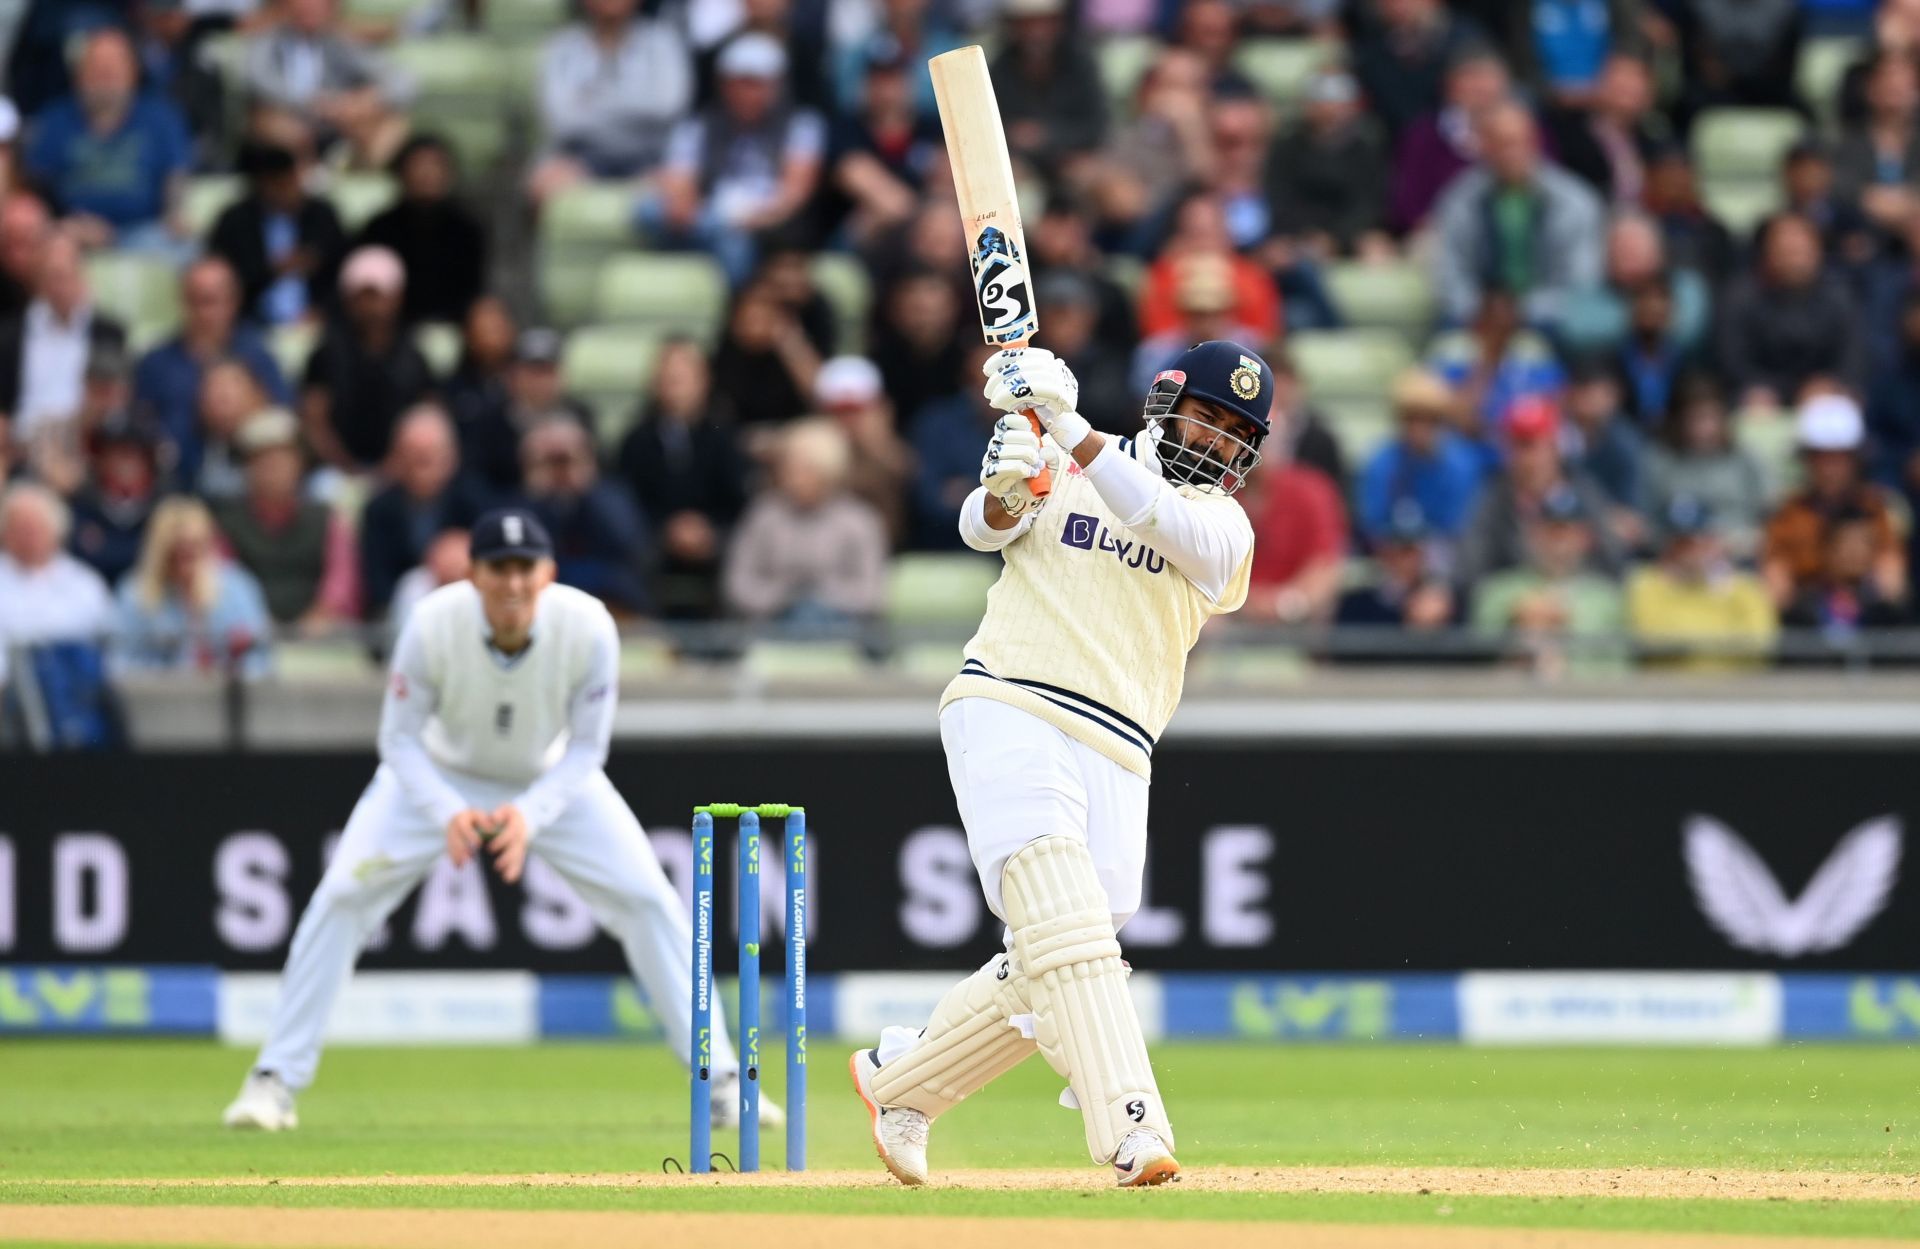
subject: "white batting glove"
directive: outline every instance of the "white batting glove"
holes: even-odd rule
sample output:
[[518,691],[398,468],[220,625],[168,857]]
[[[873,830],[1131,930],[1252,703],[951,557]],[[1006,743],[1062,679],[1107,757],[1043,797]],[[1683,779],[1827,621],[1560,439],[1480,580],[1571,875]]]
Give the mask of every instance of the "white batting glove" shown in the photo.
[[1016,413],[999,417],[993,428],[993,436],[984,456],[979,480],[989,493],[999,499],[1009,515],[1019,515],[1035,500],[1027,483],[1042,471],[1052,467],[1051,458],[1040,436],[1036,435],[1025,418]]
[[1070,452],[1090,431],[1090,426],[1077,412],[1079,384],[1066,364],[1044,348],[1024,348],[1000,351],[986,361],[982,368],[987,380],[983,394],[992,406],[1007,413],[1032,409],[1056,444]]

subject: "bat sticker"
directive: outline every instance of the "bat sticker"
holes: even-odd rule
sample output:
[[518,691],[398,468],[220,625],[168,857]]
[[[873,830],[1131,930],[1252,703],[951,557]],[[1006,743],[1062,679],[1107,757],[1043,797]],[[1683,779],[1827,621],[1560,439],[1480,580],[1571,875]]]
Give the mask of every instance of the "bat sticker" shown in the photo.
[[1037,323],[1028,275],[1023,261],[1008,235],[996,227],[988,227],[981,232],[972,253],[972,262],[979,313],[985,338],[996,345],[1018,341],[1032,336]]

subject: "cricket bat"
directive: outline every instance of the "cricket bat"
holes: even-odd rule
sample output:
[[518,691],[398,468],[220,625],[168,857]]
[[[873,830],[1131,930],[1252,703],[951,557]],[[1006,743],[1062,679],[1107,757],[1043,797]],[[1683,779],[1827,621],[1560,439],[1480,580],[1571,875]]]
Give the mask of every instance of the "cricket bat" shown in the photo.
[[[971,45],[930,58],[929,68],[945,138],[968,250],[979,319],[986,344],[1004,348],[1024,347],[1038,330],[1037,306],[1025,257],[1025,246],[1015,183],[1001,118],[982,47]],[[1051,473],[1044,469],[1027,483],[1036,499],[1050,493]],[[1041,422],[1032,410],[1024,414],[1037,435],[1045,433]]]

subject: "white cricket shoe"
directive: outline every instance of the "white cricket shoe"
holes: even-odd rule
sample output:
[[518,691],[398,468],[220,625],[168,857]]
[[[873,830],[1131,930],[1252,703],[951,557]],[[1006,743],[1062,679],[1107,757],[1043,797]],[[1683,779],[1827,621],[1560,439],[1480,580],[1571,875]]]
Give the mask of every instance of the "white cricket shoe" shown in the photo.
[[870,1049],[855,1052],[850,1059],[849,1070],[857,1092],[869,1111],[876,1152],[887,1168],[904,1186],[925,1185],[929,1176],[927,1150],[932,1122],[924,1112],[902,1106],[881,1106],[876,1102],[870,1083],[871,1074],[880,1065],[875,1052]]
[[[739,1074],[735,1072],[717,1076],[712,1083],[710,1124],[714,1130],[735,1130],[739,1125]],[[763,1128],[784,1126],[786,1120],[783,1110],[777,1101],[763,1093],[759,1101],[759,1122]]]
[[249,1073],[237,1097],[224,1112],[223,1122],[226,1127],[273,1131],[292,1130],[299,1125],[293,1094],[276,1073],[266,1070],[257,1070]]
[[1181,1168],[1157,1133],[1146,1129],[1134,1129],[1123,1139],[1112,1163],[1119,1187],[1142,1187],[1155,1186],[1176,1178]]

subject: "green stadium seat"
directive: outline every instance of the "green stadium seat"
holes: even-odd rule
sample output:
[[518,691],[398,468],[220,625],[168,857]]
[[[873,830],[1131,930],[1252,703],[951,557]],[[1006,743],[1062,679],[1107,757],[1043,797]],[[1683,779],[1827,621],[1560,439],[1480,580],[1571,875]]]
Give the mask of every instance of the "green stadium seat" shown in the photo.
[[1145,273],[1145,263],[1137,257],[1121,255],[1106,258],[1103,268],[1104,275],[1118,286],[1130,299],[1137,298]]
[[187,180],[182,193],[181,212],[187,226],[195,237],[205,238],[222,212],[244,195],[246,188],[245,179],[237,175],[212,174],[191,177]]
[[268,334],[268,348],[282,374],[296,389],[319,338],[318,328],[308,324],[292,324],[273,327]]
[[1702,199],[1710,211],[1739,239],[1743,239],[1768,216],[1779,210],[1782,204],[1782,192],[1778,182],[1710,181],[1701,187]]
[[895,648],[890,659],[890,667],[896,674],[918,681],[943,684],[958,673],[964,661],[964,645],[958,641],[945,642],[914,642]]
[[1237,687],[1248,685],[1297,685],[1309,674],[1310,665],[1306,656],[1294,648],[1274,645],[1230,645],[1203,647],[1195,652],[1191,668],[1193,680]]
[[833,310],[837,323],[837,351],[857,355],[864,351],[867,329],[871,312],[872,289],[866,269],[857,257],[843,253],[825,252],[815,256],[809,267],[814,283]]
[[506,149],[508,114],[522,102],[505,57],[492,41],[474,36],[439,36],[397,42],[388,53],[392,63],[412,81],[417,91],[409,110],[415,132],[439,133],[452,145],[466,173],[473,175],[491,169]]
[[1393,331],[1379,328],[1303,332],[1289,336],[1285,344],[1313,403],[1343,398],[1384,400],[1398,374],[1413,362],[1413,354],[1403,336]]
[[1744,108],[1715,108],[1704,111],[1695,125],[1692,142],[1702,183],[1770,180],[1779,177],[1781,160],[1787,149],[1805,133],[1806,122],[1799,114],[1786,109]]
[[612,433],[627,426],[649,383],[658,352],[658,339],[645,329],[624,325],[589,325],[569,335],[561,367],[567,389],[594,407],[602,440],[609,445],[618,441]]
[[273,652],[274,675],[281,682],[315,685],[358,681],[374,670],[366,648],[354,642],[317,640],[287,642],[277,645]]
[[486,32],[493,37],[538,40],[568,23],[568,0],[487,0],[484,20]]
[[742,669],[750,678],[767,681],[824,682],[842,683],[863,676],[867,670],[867,662],[857,645],[849,641],[800,642],[763,640],[752,643],[743,657]]
[[1333,427],[1333,431],[1347,461],[1356,465],[1363,463],[1396,433],[1391,403],[1385,400],[1355,399],[1337,399],[1320,406]]
[[636,237],[631,224],[634,206],[634,192],[628,185],[588,183],[559,194],[543,207],[538,228],[539,245],[536,266],[540,295],[548,316],[561,325],[575,325],[592,318],[601,265],[615,252],[633,246]]
[[622,639],[619,651],[619,678],[623,681],[654,678],[672,670],[678,662],[672,647],[663,637],[628,637]]
[[1865,53],[1867,47],[1861,40],[1850,37],[1824,37],[1807,40],[1802,46],[1796,69],[1795,81],[1798,90],[1824,124],[1832,126],[1837,119],[1840,89],[1847,69]]
[[1099,71],[1109,103],[1116,111],[1131,115],[1133,96],[1141,80],[1161,50],[1160,42],[1151,36],[1113,36],[1098,45],[1096,53]]
[[987,593],[1000,574],[1000,561],[969,554],[922,554],[908,553],[897,556],[889,567],[886,618],[891,625],[951,624],[971,626],[979,620],[985,608]]
[[669,332],[692,335],[710,344],[717,340],[727,302],[727,281],[717,262],[704,253],[625,252],[614,257],[602,268],[597,284],[596,319],[603,324],[638,325]]
[[376,215],[396,202],[400,190],[394,178],[384,173],[351,173],[338,176],[326,192],[348,234],[356,234]]
[[1253,82],[1269,100],[1285,105],[1296,104],[1303,99],[1307,85],[1315,72],[1325,65],[1343,63],[1344,54],[1338,43],[1309,39],[1253,39],[1243,41],[1233,54],[1232,65]]
[[106,251],[87,257],[86,268],[95,304],[126,324],[131,331],[164,334],[179,324],[178,271],[170,261],[140,253]]
[[354,19],[397,22],[405,18],[414,10],[420,7],[420,0],[348,0],[343,7],[346,16]]
[[414,332],[414,342],[437,376],[443,378],[449,377],[458,365],[463,345],[461,330],[456,326],[442,322],[429,322],[417,326]]
[[1413,261],[1382,264],[1343,261],[1327,268],[1326,277],[1333,300],[1347,322],[1354,327],[1394,329],[1413,342],[1421,341],[1431,327],[1435,311],[1435,298],[1427,268]]

